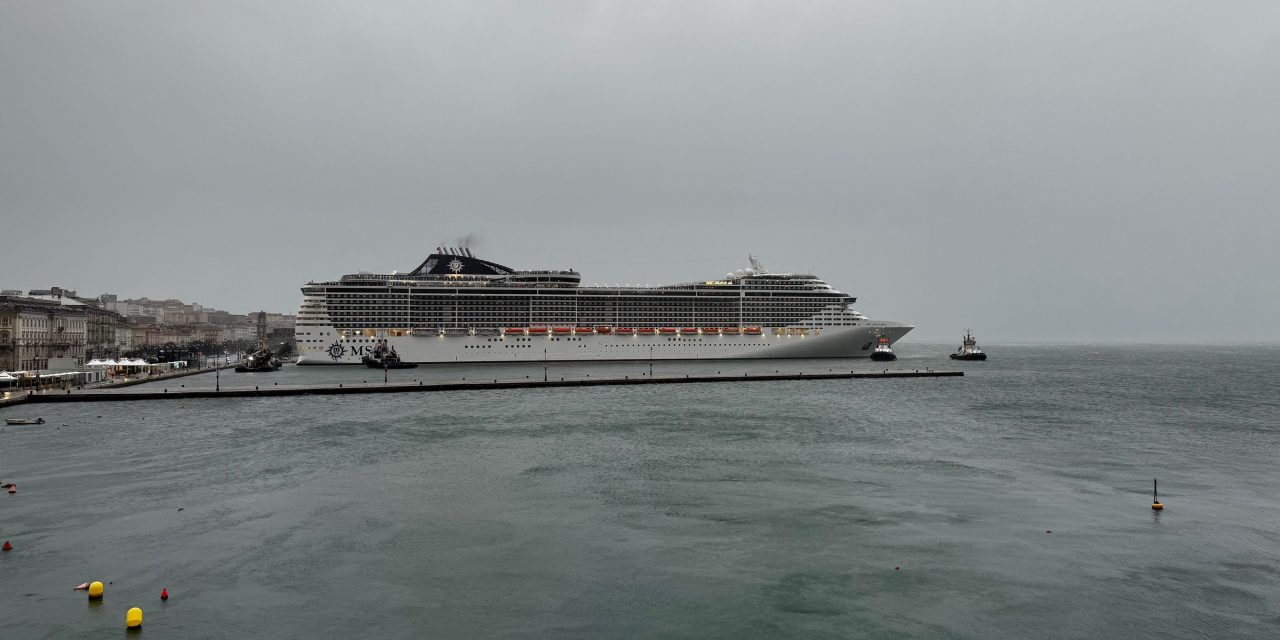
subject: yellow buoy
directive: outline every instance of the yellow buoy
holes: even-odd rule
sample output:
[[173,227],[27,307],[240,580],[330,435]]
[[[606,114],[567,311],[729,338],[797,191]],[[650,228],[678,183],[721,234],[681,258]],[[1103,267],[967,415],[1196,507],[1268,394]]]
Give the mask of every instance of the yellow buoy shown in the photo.
[[93,581],[88,588],[88,595],[89,599],[94,600],[100,599],[103,597],[104,589],[103,583],[99,581]]
[[1157,479],[1153,479],[1153,502],[1151,506],[1153,510],[1163,510],[1163,504],[1159,501],[1158,496],[1157,490],[1158,488]]
[[128,629],[138,629],[142,626],[143,614],[142,610],[137,607],[129,609],[126,615],[126,625]]

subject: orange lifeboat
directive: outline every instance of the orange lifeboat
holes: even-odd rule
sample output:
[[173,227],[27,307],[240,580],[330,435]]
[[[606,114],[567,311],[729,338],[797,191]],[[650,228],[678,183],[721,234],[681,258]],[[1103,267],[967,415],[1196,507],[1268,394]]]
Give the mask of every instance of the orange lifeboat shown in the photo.
[[720,330],[722,334],[729,335],[737,335],[741,333],[740,328],[736,327],[727,327]]
[[503,332],[507,335],[525,335],[525,328],[508,328]]
[[637,333],[642,334],[651,335],[657,332],[655,329],[650,327],[645,327],[637,329]]
[[634,330],[628,327],[620,327],[613,331],[616,335],[629,335],[633,334]]
[[547,335],[548,331],[547,327],[532,327],[528,329],[529,335]]
[[720,329],[713,327],[707,328],[709,327],[705,327],[700,329],[703,334],[716,334],[720,333]]
[[569,327],[556,327],[552,330],[555,335],[567,335],[571,333],[572,329]]
[[605,335],[612,333],[612,327],[602,325],[595,328],[595,333]]
[[575,334],[580,335],[589,335],[594,333],[593,329],[589,327],[577,327],[575,330]]
[[761,335],[762,331],[760,327],[747,327],[743,329],[743,333],[747,335]]
[[677,329],[673,328],[660,328],[659,333],[668,335],[677,333]]
[[691,334],[698,334],[698,329],[694,327],[687,327],[681,329],[679,333],[688,335]]

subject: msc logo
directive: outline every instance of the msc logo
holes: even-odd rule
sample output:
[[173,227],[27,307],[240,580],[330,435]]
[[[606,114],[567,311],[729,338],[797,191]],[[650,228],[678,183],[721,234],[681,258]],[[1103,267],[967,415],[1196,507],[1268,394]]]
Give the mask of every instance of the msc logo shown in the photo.
[[334,342],[328,349],[328,355],[334,360],[338,360],[342,358],[345,353],[345,347],[338,342]]
[[[334,342],[327,350],[328,355],[335,361],[343,358],[348,352],[348,348],[343,345],[339,342]],[[364,356],[373,352],[374,347],[368,346],[353,346],[349,348],[349,353],[353,356]]]

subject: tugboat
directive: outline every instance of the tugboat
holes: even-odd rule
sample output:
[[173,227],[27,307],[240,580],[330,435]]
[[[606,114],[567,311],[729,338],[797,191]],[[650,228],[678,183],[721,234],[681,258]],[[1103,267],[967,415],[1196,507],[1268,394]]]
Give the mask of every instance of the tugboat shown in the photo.
[[373,350],[370,356],[366,356],[362,357],[362,362],[367,367],[373,369],[402,369],[417,368],[417,363],[406,363],[401,360],[400,357],[393,347],[389,347],[384,339]]
[[962,344],[955,352],[950,354],[950,358],[956,360],[964,360],[985,361],[988,356],[977,346],[976,341],[972,335],[971,330],[966,329]]
[[263,344],[260,344],[259,348],[247,356],[243,364],[234,368],[235,372],[268,372],[275,371],[281,368],[281,362],[270,349]]
[[878,345],[870,355],[870,359],[874,361],[891,361],[896,360],[896,355],[890,347],[889,339],[885,336],[881,335],[878,339]]

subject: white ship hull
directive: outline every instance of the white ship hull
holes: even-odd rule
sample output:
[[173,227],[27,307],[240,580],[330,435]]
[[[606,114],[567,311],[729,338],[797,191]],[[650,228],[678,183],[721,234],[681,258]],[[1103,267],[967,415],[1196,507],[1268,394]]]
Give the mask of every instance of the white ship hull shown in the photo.
[[893,323],[872,321],[860,326],[836,326],[802,329],[764,329],[761,335],[731,335],[722,333],[617,335],[611,334],[509,336],[505,335],[376,335],[345,338],[334,327],[319,327],[310,334],[317,337],[299,344],[298,365],[328,365],[361,364],[361,358],[369,354],[379,341],[386,340],[404,362],[422,363],[580,361],[802,358],[869,358],[881,334],[894,343],[914,327]]

